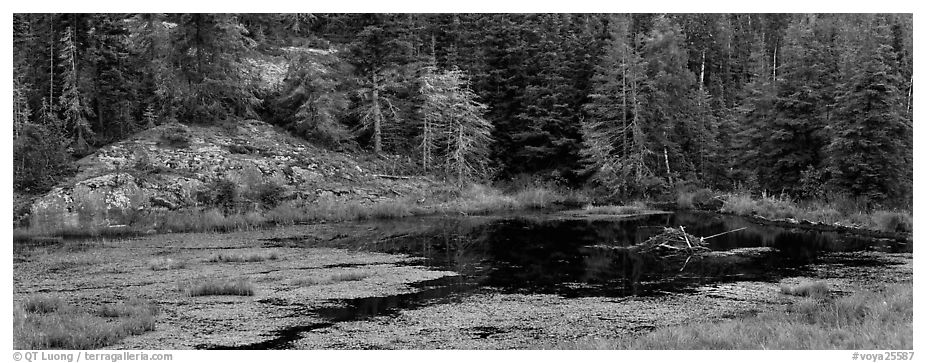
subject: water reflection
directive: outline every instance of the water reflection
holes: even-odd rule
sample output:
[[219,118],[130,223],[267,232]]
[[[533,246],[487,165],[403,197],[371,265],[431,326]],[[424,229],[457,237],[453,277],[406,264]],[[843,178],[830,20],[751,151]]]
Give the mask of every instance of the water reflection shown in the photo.
[[[381,252],[409,254],[424,257],[423,265],[458,272],[468,280],[467,289],[478,286],[509,293],[552,293],[566,297],[589,296],[622,296],[687,291],[701,284],[742,280],[758,280],[775,281],[801,272],[801,267],[816,262],[826,251],[852,251],[876,248],[899,250],[906,248],[891,241],[848,237],[835,234],[756,225],[738,217],[693,212],[648,216],[623,220],[589,220],[539,216],[496,219],[488,218],[428,218],[419,220],[420,232],[387,237],[376,243],[366,242],[362,248]],[[667,258],[635,253],[625,248],[639,243],[660,232],[666,226],[685,226],[687,231],[697,236],[708,236],[743,227],[747,229],[710,239],[709,246],[714,251],[736,251],[702,256]]]

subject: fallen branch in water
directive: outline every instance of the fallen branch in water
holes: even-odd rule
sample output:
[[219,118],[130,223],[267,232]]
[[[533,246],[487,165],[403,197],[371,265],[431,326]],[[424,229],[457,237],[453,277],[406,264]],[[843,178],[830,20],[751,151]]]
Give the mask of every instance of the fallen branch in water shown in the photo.
[[702,241],[712,238],[731,233],[747,229],[747,227],[744,227],[740,228],[724,232],[710,236],[706,237],[702,237],[701,240]]

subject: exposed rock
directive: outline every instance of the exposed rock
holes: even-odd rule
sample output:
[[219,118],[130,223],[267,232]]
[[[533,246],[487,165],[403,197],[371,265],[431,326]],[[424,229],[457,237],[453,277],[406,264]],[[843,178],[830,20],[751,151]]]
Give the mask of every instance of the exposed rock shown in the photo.
[[230,181],[242,194],[268,183],[282,187],[282,196],[290,198],[322,197],[365,202],[376,200],[376,196],[427,190],[428,180],[411,180],[400,184],[372,176],[384,171],[373,161],[359,162],[349,154],[332,152],[291,136],[284,131],[261,121],[249,120],[220,126],[190,126],[173,123],[156,127],[138,134],[132,138],[103,148],[78,162],[79,170],[77,175],[34,202],[31,208],[31,224],[36,227],[53,229],[70,228],[97,228],[121,224],[130,224],[137,211],[152,208],[180,209],[193,206],[199,192],[222,180]]

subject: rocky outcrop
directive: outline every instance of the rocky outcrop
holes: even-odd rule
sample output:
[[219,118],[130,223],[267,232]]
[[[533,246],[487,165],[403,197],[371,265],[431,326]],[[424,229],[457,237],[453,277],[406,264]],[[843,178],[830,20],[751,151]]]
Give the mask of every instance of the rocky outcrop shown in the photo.
[[241,194],[269,184],[279,188],[281,199],[304,199],[333,198],[368,203],[425,190],[431,182],[425,179],[396,180],[376,177],[383,171],[384,160],[359,161],[354,156],[320,148],[296,138],[273,126],[260,121],[249,120],[221,126],[189,126],[175,123],[156,127],[127,140],[106,147],[78,162],[79,171],[76,176],[35,201],[31,208],[30,225],[41,228],[97,228],[132,223],[140,214],[154,209],[171,210],[203,206],[197,196],[215,186],[218,181],[230,182]]

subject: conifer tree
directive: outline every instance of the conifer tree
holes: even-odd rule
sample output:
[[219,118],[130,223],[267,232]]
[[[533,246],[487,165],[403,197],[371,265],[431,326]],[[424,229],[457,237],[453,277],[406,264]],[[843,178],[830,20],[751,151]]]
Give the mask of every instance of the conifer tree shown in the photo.
[[439,72],[433,67],[427,67],[421,81],[421,89],[423,100],[421,110],[423,122],[422,139],[422,163],[426,168],[432,160],[436,161],[435,166],[441,168],[444,175],[454,180],[460,185],[487,177],[490,175],[489,160],[492,126],[484,117],[487,106],[476,101],[477,95],[468,87],[468,81],[462,71],[456,69]]
[[74,148],[79,152],[86,151],[94,134],[87,117],[92,114],[79,88],[78,81],[79,74],[77,66],[78,56],[72,28],[67,27],[61,39],[60,61],[63,69],[62,74],[63,79],[62,92],[58,101],[61,106],[65,123],[73,134]]
[[639,91],[645,81],[643,73],[645,65],[629,41],[630,17],[613,17],[610,22],[610,39],[592,81],[594,85],[589,96],[590,102],[585,105],[587,116],[582,122],[583,148],[581,152],[585,166],[585,172],[591,174],[591,178],[616,193],[627,194],[637,190],[651,173],[643,159],[649,154],[641,126],[643,122],[641,113]]
[[899,87],[902,81],[896,71],[896,54],[890,42],[889,24],[883,18],[874,19],[863,37],[857,64],[851,69],[849,78],[839,88],[836,114],[831,125],[833,139],[827,146],[828,165],[832,184],[849,195],[861,197],[873,203],[880,203],[903,195],[903,188],[912,182],[905,179],[907,166],[903,141],[912,133],[912,127],[903,111],[904,93]]

